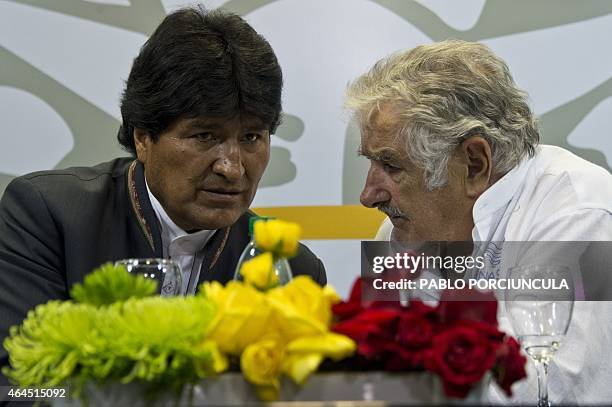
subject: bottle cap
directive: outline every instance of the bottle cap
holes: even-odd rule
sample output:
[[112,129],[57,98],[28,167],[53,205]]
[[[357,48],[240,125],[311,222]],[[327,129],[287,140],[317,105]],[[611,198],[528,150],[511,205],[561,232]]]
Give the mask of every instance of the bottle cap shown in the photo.
[[261,220],[265,220],[265,221],[269,220],[276,219],[275,217],[259,216],[253,216],[249,218],[249,236],[252,237],[253,237],[254,234],[253,231],[255,221]]

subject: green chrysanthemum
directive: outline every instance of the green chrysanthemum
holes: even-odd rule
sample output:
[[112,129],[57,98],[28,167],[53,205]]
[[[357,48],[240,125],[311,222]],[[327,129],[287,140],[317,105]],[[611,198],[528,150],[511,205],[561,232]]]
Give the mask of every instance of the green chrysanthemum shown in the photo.
[[4,344],[10,355],[11,369],[5,368],[3,372],[15,383],[25,387],[63,385],[69,382],[78,386],[90,382],[120,381],[126,383],[137,381],[151,384],[151,388],[170,388],[179,391],[185,383],[192,382],[211,374],[221,372],[227,368],[227,362],[214,343],[206,341],[205,336],[208,327],[216,311],[213,303],[201,297],[182,297],[164,298],[155,296],[143,298],[134,298],[99,308],[89,304],[53,301],[33,309],[20,327],[13,327]]
[[103,347],[102,340],[96,331],[95,326],[100,317],[100,311],[90,305],[53,301],[44,305],[40,305],[30,312],[21,327],[11,327],[10,337],[5,340],[4,345],[9,353],[12,370],[7,369],[3,370],[7,376],[25,387],[37,386],[56,386],[74,374],[78,363],[90,354],[100,354],[96,347]]
[[208,346],[203,346],[205,332],[215,313],[213,304],[198,297],[177,297],[173,298],[152,297],[143,299],[126,301],[119,311],[122,317],[118,319],[119,326],[110,327],[113,331],[117,330],[122,332],[113,348],[122,350],[121,357],[127,357],[135,362],[130,373],[121,379],[126,383],[136,378],[149,382],[158,381],[163,377],[164,381],[181,378],[188,380],[197,377],[186,377],[196,370],[201,371],[200,366],[215,362],[218,355],[211,355],[216,350]]
[[116,266],[110,263],[106,263],[85,277],[83,284],[76,283],[71,290],[71,296],[76,302],[91,304],[97,306],[108,305],[118,301],[124,301],[130,298],[141,298],[153,295],[157,292],[157,282],[137,275],[133,275],[128,272],[124,266]]

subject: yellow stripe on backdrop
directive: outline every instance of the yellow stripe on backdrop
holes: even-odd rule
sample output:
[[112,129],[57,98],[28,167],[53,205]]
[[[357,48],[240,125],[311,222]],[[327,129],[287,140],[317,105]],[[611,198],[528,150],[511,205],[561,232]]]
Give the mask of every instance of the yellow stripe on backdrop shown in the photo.
[[271,216],[285,220],[299,223],[303,229],[302,239],[359,239],[364,240],[373,239],[385,216],[376,209],[371,209],[358,205],[341,205],[339,206],[293,206],[252,208],[254,212],[261,216]]

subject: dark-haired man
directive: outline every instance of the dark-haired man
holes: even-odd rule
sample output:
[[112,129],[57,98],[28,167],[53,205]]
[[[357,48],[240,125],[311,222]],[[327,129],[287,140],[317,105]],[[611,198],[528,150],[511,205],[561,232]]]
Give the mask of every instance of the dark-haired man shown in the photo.
[[[124,258],[169,257],[179,262],[183,272],[183,293],[194,292],[201,281],[212,280],[226,282],[231,279],[239,256],[248,241],[248,210],[269,159],[270,137],[278,125],[281,111],[282,72],[269,43],[238,16],[217,11],[209,12],[196,8],[180,10],[167,16],[145,44],[134,62],[121,103],[123,123],[118,136],[119,142],[137,158],[121,158],[92,167],[40,172],[17,178],[7,187],[0,204],[0,343],[8,333],[9,327],[21,322],[28,310],[51,299],[66,299],[71,286],[100,264]],[[298,254],[291,262],[293,274],[309,274],[320,284],[326,284],[324,265],[303,245]],[[0,346],[0,366],[7,363],[7,354]]]

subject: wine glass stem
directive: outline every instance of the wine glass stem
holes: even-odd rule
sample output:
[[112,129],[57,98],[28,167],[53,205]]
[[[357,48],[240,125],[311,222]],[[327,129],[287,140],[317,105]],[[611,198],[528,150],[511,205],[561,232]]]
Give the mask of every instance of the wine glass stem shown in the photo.
[[535,366],[537,371],[538,383],[538,407],[546,407],[550,406],[548,398],[548,361],[539,361],[535,360]]
[[401,305],[404,306],[408,306],[410,301],[410,290],[406,289],[407,290],[403,290],[399,291],[399,300]]

